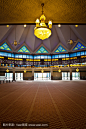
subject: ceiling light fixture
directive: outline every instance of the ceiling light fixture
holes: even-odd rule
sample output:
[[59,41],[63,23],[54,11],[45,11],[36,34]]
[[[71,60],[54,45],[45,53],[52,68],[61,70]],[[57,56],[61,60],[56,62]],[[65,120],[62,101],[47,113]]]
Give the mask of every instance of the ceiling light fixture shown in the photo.
[[45,23],[46,18],[43,13],[43,9],[44,3],[41,4],[42,8],[42,14],[39,21],[39,19],[36,19],[36,27],[34,29],[34,35],[40,39],[45,40],[43,39],[47,39],[51,34],[52,22],[53,21],[49,21],[48,23],[49,27],[47,27],[47,25]]
[[61,24],[58,24],[58,27],[61,27]]
[[24,73],[26,73],[26,70],[24,70]]
[[24,28],[25,27],[28,25],[24,24]]
[[59,72],[61,72],[60,68],[58,71]]
[[75,27],[78,27],[78,25],[75,25]]
[[9,27],[9,25],[6,26]]
[[9,72],[8,68],[6,71],[7,72]]
[[[73,44],[73,40],[71,38],[71,27],[70,30],[70,41],[69,39],[67,43],[71,45]],[[75,40],[74,43],[76,42]]]
[[41,72],[43,73],[44,71],[42,68]]
[[77,67],[76,71],[79,72],[79,69]]
[[15,28],[15,39],[13,43],[11,43],[15,45],[13,46],[16,46],[20,44],[21,43],[17,43],[16,38],[16,26]]

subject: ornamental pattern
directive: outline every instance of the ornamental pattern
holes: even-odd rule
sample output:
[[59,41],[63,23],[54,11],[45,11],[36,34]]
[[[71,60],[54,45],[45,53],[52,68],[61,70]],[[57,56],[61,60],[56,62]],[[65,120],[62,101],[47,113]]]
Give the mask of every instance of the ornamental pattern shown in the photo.
[[86,46],[82,45],[79,41],[76,46],[75,46],[73,50],[78,50],[86,48],[84,47]]
[[55,51],[54,53],[58,53],[65,52],[67,51],[60,45]]
[[8,46],[6,42],[0,46],[0,49],[10,51],[12,51],[9,46]]
[[35,53],[48,53],[48,52],[43,46]]
[[31,52],[25,47],[27,46],[23,46],[22,48],[18,50],[18,52],[29,53]]

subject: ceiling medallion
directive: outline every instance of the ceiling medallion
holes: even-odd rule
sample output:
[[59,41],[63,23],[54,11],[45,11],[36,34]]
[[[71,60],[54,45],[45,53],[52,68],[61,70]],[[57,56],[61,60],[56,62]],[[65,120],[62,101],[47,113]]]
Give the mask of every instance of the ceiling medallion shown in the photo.
[[42,14],[39,21],[39,19],[36,19],[36,27],[34,29],[34,35],[40,39],[43,40],[49,38],[50,34],[51,35],[52,21],[49,21],[48,23],[49,27],[47,27],[47,25],[45,23],[46,18],[43,13],[43,9],[44,3],[41,4],[42,8]]

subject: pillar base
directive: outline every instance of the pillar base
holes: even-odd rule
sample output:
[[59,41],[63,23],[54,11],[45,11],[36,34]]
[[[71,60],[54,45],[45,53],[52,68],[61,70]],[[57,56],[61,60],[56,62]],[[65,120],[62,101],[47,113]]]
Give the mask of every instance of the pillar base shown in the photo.
[[12,80],[12,82],[15,81],[16,83],[16,80]]
[[31,80],[34,80],[34,76],[33,75]]
[[51,76],[51,80],[53,80],[53,76]]
[[70,77],[70,80],[72,80],[72,77]]

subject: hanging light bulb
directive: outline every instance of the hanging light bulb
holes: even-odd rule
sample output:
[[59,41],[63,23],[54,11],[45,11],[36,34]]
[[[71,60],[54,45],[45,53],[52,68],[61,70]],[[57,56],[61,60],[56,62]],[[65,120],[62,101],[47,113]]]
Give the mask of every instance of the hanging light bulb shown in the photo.
[[39,19],[36,19],[36,23],[35,21],[36,25],[36,27],[39,27],[39,23],[40,23]]
[[52,21],[49,20],[48,24],[50,29],[52,28]]

